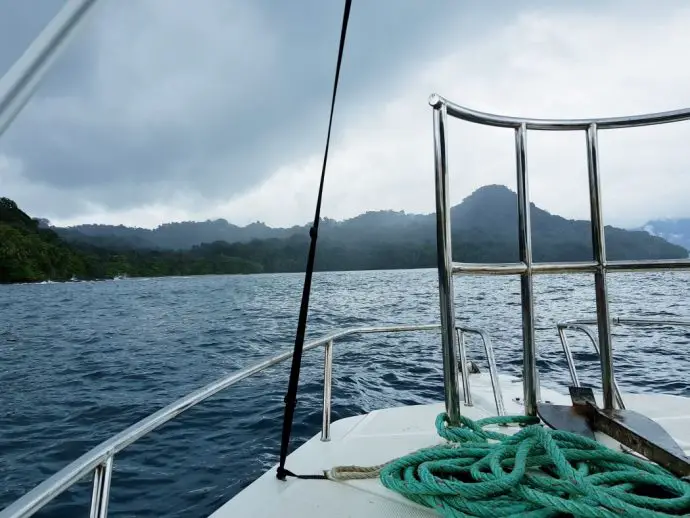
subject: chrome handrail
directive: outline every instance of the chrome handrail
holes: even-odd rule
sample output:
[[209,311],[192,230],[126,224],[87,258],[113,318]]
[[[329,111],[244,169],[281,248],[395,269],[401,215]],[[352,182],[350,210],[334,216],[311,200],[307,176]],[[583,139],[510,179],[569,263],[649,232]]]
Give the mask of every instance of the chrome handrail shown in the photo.
[[[557,325],[558,332],[564,352],[573,384],[578,387],[581,385],[576,370],[574,361],[565,333],[565,329],[570,329],[582,331],[590,340],[598,357],[600,352],[596,337],[588,325],[585,325],[575,322]],[[618,384],[614,376],[613,380],[614,392],[614,396],[619,409],[625,409],[625,407]],[[596,326],[596,320],[592,323]]]
[[[459,414],[459,383],[455,372],[456,356],[464,357],[464,343],[457,341],[448,331],[454,327],[455,312],[453,274],[520,275],[522,314],[524,402],[526,415],[536,415],[539,392],[539,378],[536,365],[537,353],[534,326],[533,276],[537,274],[576,273],[594,273],[594,279],[603,399],[604,407],[610,409],[614,407],[616,388],[613,362],[607,282],[607,272],[614,271],[690,270],[690,259],[667,260],[607,261],[601,197],[598,130],[637,127],[690,120],[690,108],[659,113],[609,118],[567,119],[560,120],[514,117],[485,113],[458,105],[434,93],[428,100],[433,112],[434,155],[439,289],[440,313],[444,331],[441,336],[444,364],[444,382],[447,411],[452,419]],[[458,263],[452,261],[447,139],[447,120],[448,116],[477,124],[513,129],[515,139],[517,194],[519,262],[491,264]],[[535,263],[532,259],[532,252],[526,144],[528,130],[563,131],[583,131],[585,135],[588,171],[591,238],[593,253],[592,261],[552,263]],[[459,363],[463,379],[467,376],[464,362]]]
[[508,116],[489,113],[471,109],[454,103],[437,94],[432,94],[429,99],[429,104],[436,109],[444,105],[449,115],[470,122],[491,126],[518,129],[524,125],[528,130],[559,131],[586,130],[594,123],[598,129],[613,129],[637,127],[678,122],[690,119],[690,108],[669,111],[618,117],[578,119],[540,119]]
[[[590,326],[597,325],[597,320],[591,319],[576,319],[563,322],[557,323],[557,329],[568,367],[572,382],[576,386],[580,387],[580,383],[576,368],[574,359],[565,333],[566,329],[574,330],[583,332],[589,339],[597,355],[601,354],[600,353],[597,341],[594,332]],[[620,317],[613,317],[610,322],[614,325],[641,326],[677,326],[690,327],[690,320],[684,319],[658,319],[642,318]],[[614,376],[613,381],[615,399],[620,409],[625,409],[625,407],[619,387]]]
[[[622,317],[612,317],[611,322],[618,325],[641,326],[690,326],[690,319],[672,319],[650,318]],[[594,319],[577,319],[573,320],[570,320],[559,323],[558,325],[567,327],[574,324],[589,325],[596,325],[597,321]]]
[[[500,386],[491,340],[488,334],[483,330],[478,328],[460,327],[456,327],[456,332],[458,335],[458,342],[464,349],[464,334],[477,334],[481,339],[483,344],[489,367],[489,373],[492,385],[497,414],[501,416],[505,415],[505,407],[502,392]],[[466,406],[472,406],[471,393],[469,389],[469,377],[468,375],[465,402]]]
[[[690,270],[690,262],[685,259],[658,259],[656,260],[629,260],[607,261],[606,268],[610,271],[626,272],[643,271],[650,272],[654,271],[683,270]],[[529,270],[524,262],[508,263],[470,263],[452,262],[452,270],[454,274],[495,275],[505,275],[524,274]],[[531,267],[532,274],[596,273],[598,266],[596,262],[580,261],[582,262],[573,262],[533,263]]]
[[[34,514],[70,487],[94,471],[94,481],[91,505],[91,517],[106,517],[109,498],[114,456],[133,443],[198,404],[221,391],[292,357],[293,353],[292,349],[260,361],[251,366],[218,379],[203,387],[179,399],[96,446],[41,483],[0,512],[0,518],[24,518]],[[423,324],[417,325],[355,327],[333,332],[304,345],[305,352],[324,345],[324,375],[323,418],[321,436],[322,441],[330,441],[331,391],[333,346],[335,341],[348,336],[362,334],[407,332],[440,330],[439,324]],[[478,334],[484,343],[498,414],[505,415],[502,394],[499,386],[492,346],[488,334],[480,329],[458,327],[456,332]]]
[[64,49],[77,28],[87,17],[96,3],[96,0],[68,0],[23,54],[0,79],[0,137],[26,104],[44,76],[54,62],[60,50]]

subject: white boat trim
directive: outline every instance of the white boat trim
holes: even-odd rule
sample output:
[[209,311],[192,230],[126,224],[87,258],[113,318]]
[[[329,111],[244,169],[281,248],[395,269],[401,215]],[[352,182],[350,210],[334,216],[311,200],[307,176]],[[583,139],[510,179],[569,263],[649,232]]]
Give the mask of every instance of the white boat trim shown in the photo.
[[[288,479],[282,482],[275,477],[276,467],[269,470],[211,515],[211,518],[255,518],[273,516],[283,516],[287,518],[319,518],[326,516],[337,518],[364,516],[375,518],[393,516],[402,518],[439,516],[435,511],[421,506],[384,487],[378,478],[345,481]],[[397,407],[373,411],[367,414],[335,421],[332,425],[331,442],[320,441],[317,434],[287,457],[290,469],[299,474],[319,474],[338,465],[356,465],[369,466],[383,463],[421,448],[435,445],[444,442],[436,433],[434,422],[437,415],[445,410],[443,403]],[[686,452],[690,454],[690,409],[687,398],[672,395],[623,393],[628,407],[649,416],[667,428]],[[491,380],[488,373],[471,374],[474,405],[462,407],[463,415],[475,420],[496,415],[493,400]],[[523,414],[521,379],[500,374],[499,379],[506,397],[506,410],[509,415]],[[570,405],[570,398],[561,391],[541,386],[542,398],[558,404]],[[619,443],[597,432],[597,440],[621,451]],[[503,433],[515,433],[519,428],[493,427]],[[596,397],[601,402],[600,392]]]

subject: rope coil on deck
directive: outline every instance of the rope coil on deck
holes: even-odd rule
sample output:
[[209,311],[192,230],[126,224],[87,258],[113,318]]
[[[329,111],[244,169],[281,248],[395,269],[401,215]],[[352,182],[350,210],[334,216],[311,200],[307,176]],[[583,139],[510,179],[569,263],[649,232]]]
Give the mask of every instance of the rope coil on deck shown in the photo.
[[[521,516],[533,518],[567,516],[603,518],[627,516],[644,517],[662,517],[690,514],[690,483],[680,480],[659,466],[625,453],[615,451],[597,442],[574,433],[549,429],[539,425],[539,419],[525,416],[497,416],[474,421],[463,416],[459,427],[450,427],[447,414],[441,413],[436,420],[437,431],[448,443],[422,449],[384,464],[367,468],[344,466],[334,468],[325,475],[332,480],[371,478],[379,477],[384,486],[421,505],[435,509],[444,517],[488,517]],[[525,426],[513,436],[485,429],[497,424],[511,424]]]

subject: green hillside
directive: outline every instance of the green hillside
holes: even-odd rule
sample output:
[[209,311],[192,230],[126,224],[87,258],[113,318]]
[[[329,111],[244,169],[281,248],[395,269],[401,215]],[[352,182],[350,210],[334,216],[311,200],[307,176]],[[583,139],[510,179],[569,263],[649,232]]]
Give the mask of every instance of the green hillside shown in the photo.
[[[111,278],[120,274],[149,277],[178,275],[301,272],[305,268],[308,243],[308,227],[273,228],[257,223],[244,227],[232,225],[225,221],[170,223],[153,230],[101,225],[84,225],[63,229],[49,227],[44,220],[33,219],[18,208],[12,200],[0,197],[0,282],[29,282],[46,280],[89,279]],[[415,215],[390,210],[366,213],[341,222],[326,219],[322,222],[316,261],[316,270],[357,270],[411,268],[428,268],[436,266],[435,214]],[[516,194],[505,187],[493,185],[480,188],[451,210],[453,255],[455,260],[473,262],[509,262],[518,260]],[[532,224],[535,261],[578,261],[592,259],[591,236],[588,222],[564,219],[532,205]],[[684,258],[688,256],[687,249],[645,232],[606,227],[607,256],[610,260]]]

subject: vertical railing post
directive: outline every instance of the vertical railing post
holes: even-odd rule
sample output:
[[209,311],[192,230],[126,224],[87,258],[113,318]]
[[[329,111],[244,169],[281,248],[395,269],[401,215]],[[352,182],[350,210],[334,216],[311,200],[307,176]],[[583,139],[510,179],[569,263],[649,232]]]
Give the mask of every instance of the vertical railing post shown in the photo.
[[464,399],[465,406],[473,406],[471,390],[470,385],[469,370],[467,367],[467,362],[466,353],[467,349],[463,329],[456,327],[456,337],[460,354],[460,361],[465,367],[460,369],[462,376]]
[[463,376],[467,376],[464,351],[460,351],[460,363],[458,359],[458,351],[461,345],[456,343],[455,331],[454,294],[452,272],[452,256],[449,191],[446,139],[447,112],[445,103],[433,95],[429,102],[433,107],[434,144],[435,160],[435,185],[437,236],[437,260],[438,266],[441,330],[445,400],[446,411],[452,425],[457,425],[461,414],[460,403],[459,376],[461,368]]
[[101,499],[102,485],[104,474],[104,465],[100,465],[95,468],[94,473],[93,489],[92,494],[90,513],[90,518],[97,518],[101,504]]
[[109,456],[104,464],[98,465],[94,471],[94,481],[91,505],[90,514],[90,518],[106,518],[108,510],[109,496],[111,482],[113,463],[113,457]]
[[525,414],[532,416],[536,415],[537,405],[538,383],[536,364],[536,347],[534,327],[534,305],[532,271],[532,252],[530,207],[526,155],[526,145],[527,129],[524,123],[515,129],[518,208],[518,223],[519,253],[520,261],[524,263],[526,268],[520,279],[521,285],[522,326],[523,340],[523,385],[525,408]]
[[562,346],[573,385],[579,388],[580,382],[577,373],[573,356],[566,337],[565,330],[563,327],[558,326],[557,328],[559,336]]
[[324,377],[323,400],[322,430],[321,437],[321,441],[330,441],[331,408],[332,400],[332,368],[333,346],[333,340],[328,340],[324,346]]
[[480,329],[475,331],[480,337],[483,343],[486,356],[489,368],[490,377],[494,394],[494,397],[498,415],[505,415],[505,410],[502,392],[500,388],[500,383],[496,366],[496,362],[490,337],[485,332]]
[[599,174],[598,145],[598,132],[596,124],[592,123],[587,130],[587,149],[591,219],[591,226],[593,253],[593,258],[597,263],[597,270],[595,274],[595,290],[599,341],[603,399],[604,409],[614,409],[614,379],[610,316],[607,296],[605,230],[601,205],[601,194]]

